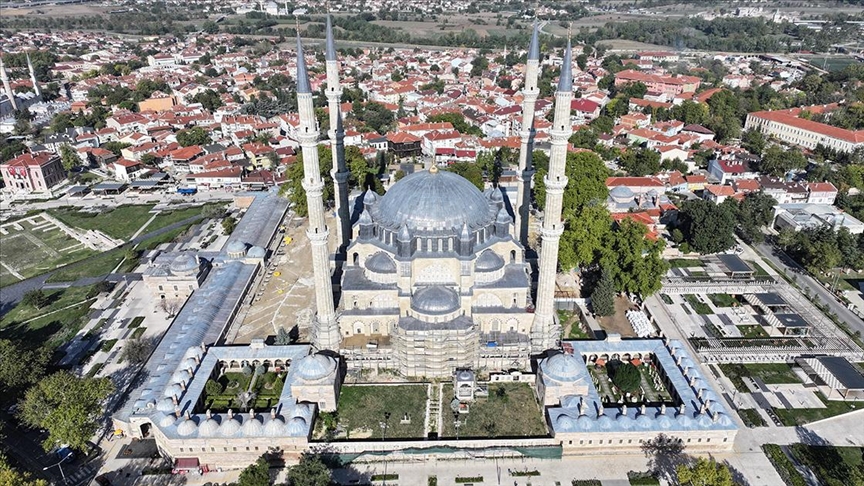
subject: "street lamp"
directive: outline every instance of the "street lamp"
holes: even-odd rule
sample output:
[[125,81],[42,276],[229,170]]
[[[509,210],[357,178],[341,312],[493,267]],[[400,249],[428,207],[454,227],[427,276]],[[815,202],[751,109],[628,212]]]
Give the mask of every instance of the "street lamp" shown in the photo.
[[390,413],[385,411],[384,416],[384,421],[380,421],[379,424],[382,430],[382,441],[384,441],[386,436],[386,430],[388,426],[387,420],[388,422],[390,415]]
[[454,422],[454,426],[456,433],[456,439],[458,442],[459,438],[459,430],[462,424],[462,422],[457,418]]
[[62,463],[67,459],[73,455],[73,452],[70,450],[60,461],[52,465],[43,468],[43,472],[55,466],[59,468],[61,475],[64,484],[68,484],[64,473],[62,469]]

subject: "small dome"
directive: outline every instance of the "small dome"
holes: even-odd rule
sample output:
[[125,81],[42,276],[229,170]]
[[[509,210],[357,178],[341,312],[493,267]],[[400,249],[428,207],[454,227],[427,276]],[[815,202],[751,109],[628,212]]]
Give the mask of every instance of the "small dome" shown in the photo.
[[203,422],[199,428],[199,436],[204,437],[213,437],[217,434],[220,429],[220,424],[212,417],[207,419]]
[[660,414],[656,419],[656,422],[659,427],[663,429],[668,429],[672,427],[672,420],[668,416]]
[[194,435],[198,428],[197,424],[192,418],[186,418],[177,428],[177,433],[183,437]]
[[504,259],[497,254],[492,249],[487,249],[479,255],[475,263],[475,271],[480,272],[491,272],[496,271],[504,267],[505,263]]
[[732,420],[730,418],[727,414],[717,412],[718,418],[717,423],[721,425],[722,426],[729,426],[733,424]]
[[458,294],[453,290],[449,288],[441,286],[430,286],[421,288],[415,292],[411,300],[411,305],[412,309],[425,314],[445,314],[456,311],[460,306],[460,299]]
[[605,415],[598,417],[597,423],[600,428],[604,430],[606,430],[611,429],[613,425],[613,421],[609,416]]
[[565,408],[578,408],[580,403],[580,397],[576,395],[565,395],[560,400],[561,406]]
[[676,417],[676,421],[677,421],[680,427],[687,429],[692,428],[694,423],[691,417],[686,413],[680,414]]
[[172,383],[188,382],[191,376],[187,370],[179,370],[174,372],[172,376]]
[[646,415],[639,415],[635,421],[638,427],[644,429],[650,429],[653,425],[653,421]]
[[244,436],[249,437],[257,437],[262,436],[264,432],[262,423],[259,419],[255,418],[247,418],[244,422],[241,427],[241,431]]
[[462,381],[473,381],[474,379],[474,374],[467,370],[462,370],[457,373],[457,380]]
[[629,429],[633,427],[633,419],[626,415],[619,415],[616,419],[616,421],[621,428],[625,429]]
[[171,398],[166,397],[162,399],[158,402],[156,407],[159,411],[168,413],[172,413],[175,409],[175,405]]
[[238,240],[234,240],[227,245],[226,250],[229,254],[241,253],[245,254],[247,246],[244,242]]
[[543,374],[558,381],[569,381],[578,377],[583,364],[576,358],[573,355],[561,353],[546,359],[542,367]]
[[700,414],[697,419],[696,419],[699,426],[703,428],[708,428],[712,426],[713,425],[713,421],[711,417],[706,413],[707,414]]
[[572,430],[576,427],[576,421],[570,416],[566,414],[562,414],[557,417],[556,422],[556,428],[561,431]]
[[311,420],[314,414],[313,408],[310,404],[304,403],[299,403],[295,405],[293,415],[301,417],[307,420],[307,422]]
[[198,362],[193,358],[187,358],[185,362],[183,367],[186,369],[190,369],[190,368],[194,370],[198,367]]
[[363,211],[360,215],[359,219],[358,220],[358,224],[363,225],[368,225],[373,223],[373,220],[370,214],[370,211]]
[[617,202],[623,203],[632,200],[635,196],[631,189],[625,186],[617,186],[609,191],[610,197]]
[[[166,388],[163,394],[164,397],[171,398],[176,396],[178,398],[182,396],[183,392],[182,388],[177,384],[173,384],[166,387]],[[173,403],[172,405],[172,411],[173,409]]]
[[583,431],[588,431],[594,428],[594,420],[586,415],[577,417],[577,428]]
[[281,418],[275,417],[277,418],[272,418],[265,424],[264,429],[264,435],[267,437],[279,437],[284,436],[286,432],[286,428],[285,423]]
[[184,355],[184,359],[195,358],[200,359],[203,354],[201,348],[196,346],[192,346],[187,349]]
[[305,436],[308,432],[308,428],[307,423],[305,419],[301,417],[293,417],[288,423],[286,427],[289,435],[294,436]]
[[365,262],[365,266],[370,272],[385,274],[395,274],[397,270],[396,263],[389,255],[384,252],[379,251],[367,258]]
[[259,246],[252,246],[247,253],[247,257],[252,258],[264,258],[266,255],[266,250]]
[[373,204],[377,202],[379,198],[376,192],[368,188],[363,194],[363,205],[369,205]]
[[176,416],[175,416],[171,414],[166,414],[159,420],[158,425],[163,428],[173,426],[177,420]]
[[503,195],[500,189],[501,188],[495,188],[491,190],[489,195],[489,199],[494,202],[502,202],[503,200]]
[[192,273],[197,271],[199,267],[199,262],[195,255],[188,253],[183,253],[174,258],[169,267],[170,273],[177,275],[183,275]]
[[219,435],[226,437],[232,437],[236,435],[239,431],[241,427],[240,423],[236,419],[232,418],[224,421],[221,425],[219,429]]
[[313,354],[305,357],[298,361],[296,365],[296,371],[300,378],[311,381],[320,379],[328,375],[334,371],[336,367],[336,363],[334,359],[328,356],[320,354]]

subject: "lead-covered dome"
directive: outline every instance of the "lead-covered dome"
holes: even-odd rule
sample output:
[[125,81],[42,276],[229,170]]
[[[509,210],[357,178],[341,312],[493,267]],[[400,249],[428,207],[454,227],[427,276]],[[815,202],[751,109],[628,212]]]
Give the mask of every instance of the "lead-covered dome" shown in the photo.
[[320,354],[313,354],[305,357],[298,361],[296,365],[296,372],[301,379],[314,381],[329,375],[336,368],[336,361],[332,358],[328,356]]
[[579,376],[582,363],[570,354],[558,354],[546,359],[542,369],[544,375],[549,377],[558,381],[569,381],[574,379]]
[[174,258],[169,267],[171,273],[175,275],[184,275],[196,272],[200,266],[197,258],[195,255],[188,253],[183,253]]
[[425,314],[433,314],[433,315],[450,313],[456,310],[460,307],[460,299],[458,294],[453,290],[449,288],[441,286],[428,286],[420,289],[415,292],[411,300],[411,305],[412,309]]
[[414,173],[397,182],[380,200],[371,210],[374,220],[385,227],[396,228],[406,225],[411,231],[460,229],[466,222],[471,229],[486,225],[494,219],[497,208],[492,211],[489,202],[480,191],[468,180],[454,173],[446,171],[431,170]]
[[475,263],[475,270],[479,272],[492,272],[500,269],[504,267],[505,263],[504,259],[490,249],[487,249],[480,254]]
[[365,264],[366,268],[371,271],[376,273],[389,274],[396,273],[397,269],[396,264],[392,258],[383,252],[377,252],[368,258],[367,257]]

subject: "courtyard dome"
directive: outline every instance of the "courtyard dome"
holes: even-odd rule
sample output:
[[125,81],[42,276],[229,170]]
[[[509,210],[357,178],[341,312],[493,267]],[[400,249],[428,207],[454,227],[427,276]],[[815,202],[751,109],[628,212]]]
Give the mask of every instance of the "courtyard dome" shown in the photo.
[[398,228],[405,225],[412,231],[423,230],[445,230],[460,229],[466,222],[471,229],[484,226],[492,221],[495,213],[490,213],[490,203],[476,187],[466,179],[452,172],[435,170],[416,172],[395,183],[372,209],[373,219],[382,225],[391,228]]
[[227,245],[226,251],[230,254],[245,254],[247,246],[244,242],[238,240],[234,240]]
[[298,361],[296,365],[297,373],[301,379],[313,381],[320,379],[330,374],[336,368],[336,363],[334,359],[328,356],[320,354],[313,354],[305,357]]
[[169,268],[171,273],[177,275],[183,275],[193,273],[199,269],[199,263],[197,257],[190,253],[182,253],[175,258],[171,263]]
[[[181,397],[183,393],[181,386],[177,384],[173,384],[165,388],[164,396],[168,398],[175,397]],[[172,408],[173,411],[173,405]]]
[[543,374],[558,381],[569,381],[575,379],[579,374],[580,368],[583,364],[571,354],[558,354],[546,359],[542,368]]
[[285,435],[285,422],[280,418],[271,418],[264,427],[264,435],[267,437],[280,437]]
[[586,415],[583,415],[577,418],[577,426],[580,430],[584,431],[588,431],[594,428],[594,420]]
[[166,397],[162,399],[158,402],[156,407],[158,411],[169,413],[173,412],[175,408],[175,405],[171,398]]
[[713,421],[711,417],[706,413],[707,414],[700,414],[696,420],[699,426],[703,428],[709,428],[713,425]]
[[299,436],[306,435],[308,430],[307,423],[305,419],[301,417],[294,417],[287,423],[287,431],[289,435],[294,436]]
[[504,267],[505,263],[504,259],[490,249],[487,249],[480,254],[475,263],[475,271],[480,272],[492,272],[500,269]]
[[255,437],[262,436],[264,432],[264,428],[262,423],[259,419],[250,417],[245,420],[241,427],[241,430],[244,436],[249,437]]
[[656,418],[657,426],[658,424],[660,428],[664,429],[668,429],[672,427],[672,421],[669,416],[663,415],[661,415]]
[[161,427],[169,427],[173,425],[176,421],[177,420],[175,416],[170,414],[166,414],[168,415],[165,415],[159,420],[158,425]]
[[686,413],[680,414],[676,417],[676,419],[679,425],[683,428],[688,429],[692,427],[694,423],[691,417]]
[[598,425],[601,429],[607,430],[613,427],[613,421],[609,416],[605,415],[604,415],[599,417],[597,421]]
[[729,426],[733,423],[729,416],[727,414],[718,412],[717,415],[718,416],[717,423],[721,425],[722,426]]
[[177,433],[182,436],[189,436],[194,435],[198,427],[195,421],[190,418],[186,418],[177,428]]
[[220,427],[219,434],[224,437],[233,437],[239,432],[241,425],[236,419],[232,418],[231,419],[225,420]]
[[636,419],[636,425],[643,429],[648,429],[653,426],[653,422],[648,416],[643,414],[644,415],[639,415]]
[[632,427],[633,423],[633,419],[626,415],[620,415],[616,418],[616,422],[618,423],[620,427],[624,429],[628,429]]
[[306,403],[298,403],[294,408],[294,415],[301,417],[307,420],[311,420],[314,413],[312,406]]
[[416,311],[427,314],[444,314],[452,312],[458,309],[460,305],[459,295],[453,290],[449,288],[441,286],[430,286],[421,288],[415,292],[411,300],[411,307]]
[[216,420],[211,417],[207,419],[203,422],[199,428],[199,435],[202,437],[212,437],[216,435],[220,428],[220,424]]
[[390,256],[383,252],[377,252],[365,260],[365,265],[368,270],[375,273],[391,274],[396,273],[397,269],[396,264]]

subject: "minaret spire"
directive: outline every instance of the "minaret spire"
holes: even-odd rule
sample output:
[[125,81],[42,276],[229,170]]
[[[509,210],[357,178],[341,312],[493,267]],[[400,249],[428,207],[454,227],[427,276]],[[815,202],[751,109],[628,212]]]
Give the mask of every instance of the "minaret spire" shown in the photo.
[[2,80],[3,88],[7,96],[10,101],[13,111],[18,111],[17,101],[12,90],[6,70],[1,57],[0,58],[0,82]]
[[29,53],[27,53],[26,58],[29,72],[31,80],[35,94],[41,99],[42,97],[42,92],[35,74],[35,71],[30,58]]
[[550,131],[551,148],[549,172],[544,179],[546,190],[546,199],[543,224],[541,229],[542,243],[535,316],[531,332],[531,344],[532,352],[539,353],[553,347],[560,332],[560,325],[556,322],[554,310],[554,292],[556,280],[559,244],[564,225],[561,218],[562,214],[563,195],[568,179],[565,174],[565,169],[568,150],[568,140],[572,133],[572,127],[570,115],[572,96],[572,52],[570,40],[568,39],[555,98],[555,107],[553,125]]
[[528,229],[531,183],[534,173],[532,160],[533,144],[535,135],[534,124],[534,117],[536,101],[539,95],[537,83],[539,71],[539,54],[538,23],[535,17],[532,35],[528,51],[525,78],[523,89],[522,122],[520,134],[521,139],[517,177],[519,181],[516,204],[514,214],[516,235],[521,244],[527,247],[528,243]]
[[309,219],[307,233],[311,245],[317,312],[313,325],[312,342],[317,349],[339,350],[339,335],[334,302],[329,259],[328,238],[329,232],[326,226],[323,198],[324,183],[321,177],[317,143],[319,137],[314,110],[311,89],[300,37],[298,30],[297,39],[297,97],[300,122],[297,137],[302,149],[304,178],[302,184],[306,194]]
[[328,103],[329,119],[329,126],[328,137],[330,141],[332,154],[332,168],[331,173],[334,182],[335,206],[338,220],[337,229],[337,240],[341,251],[345,249],[349,243],[352,235],[350,211],[348,199],[348,179],[350,175],[345,163],[344,130],[342,125],[341,104],[340,106],[342,92],[339,77],[339,66],[332,29],[331,17],[328,12],[326,24],[326,46],[325,53],[327,86],[326,95]]

